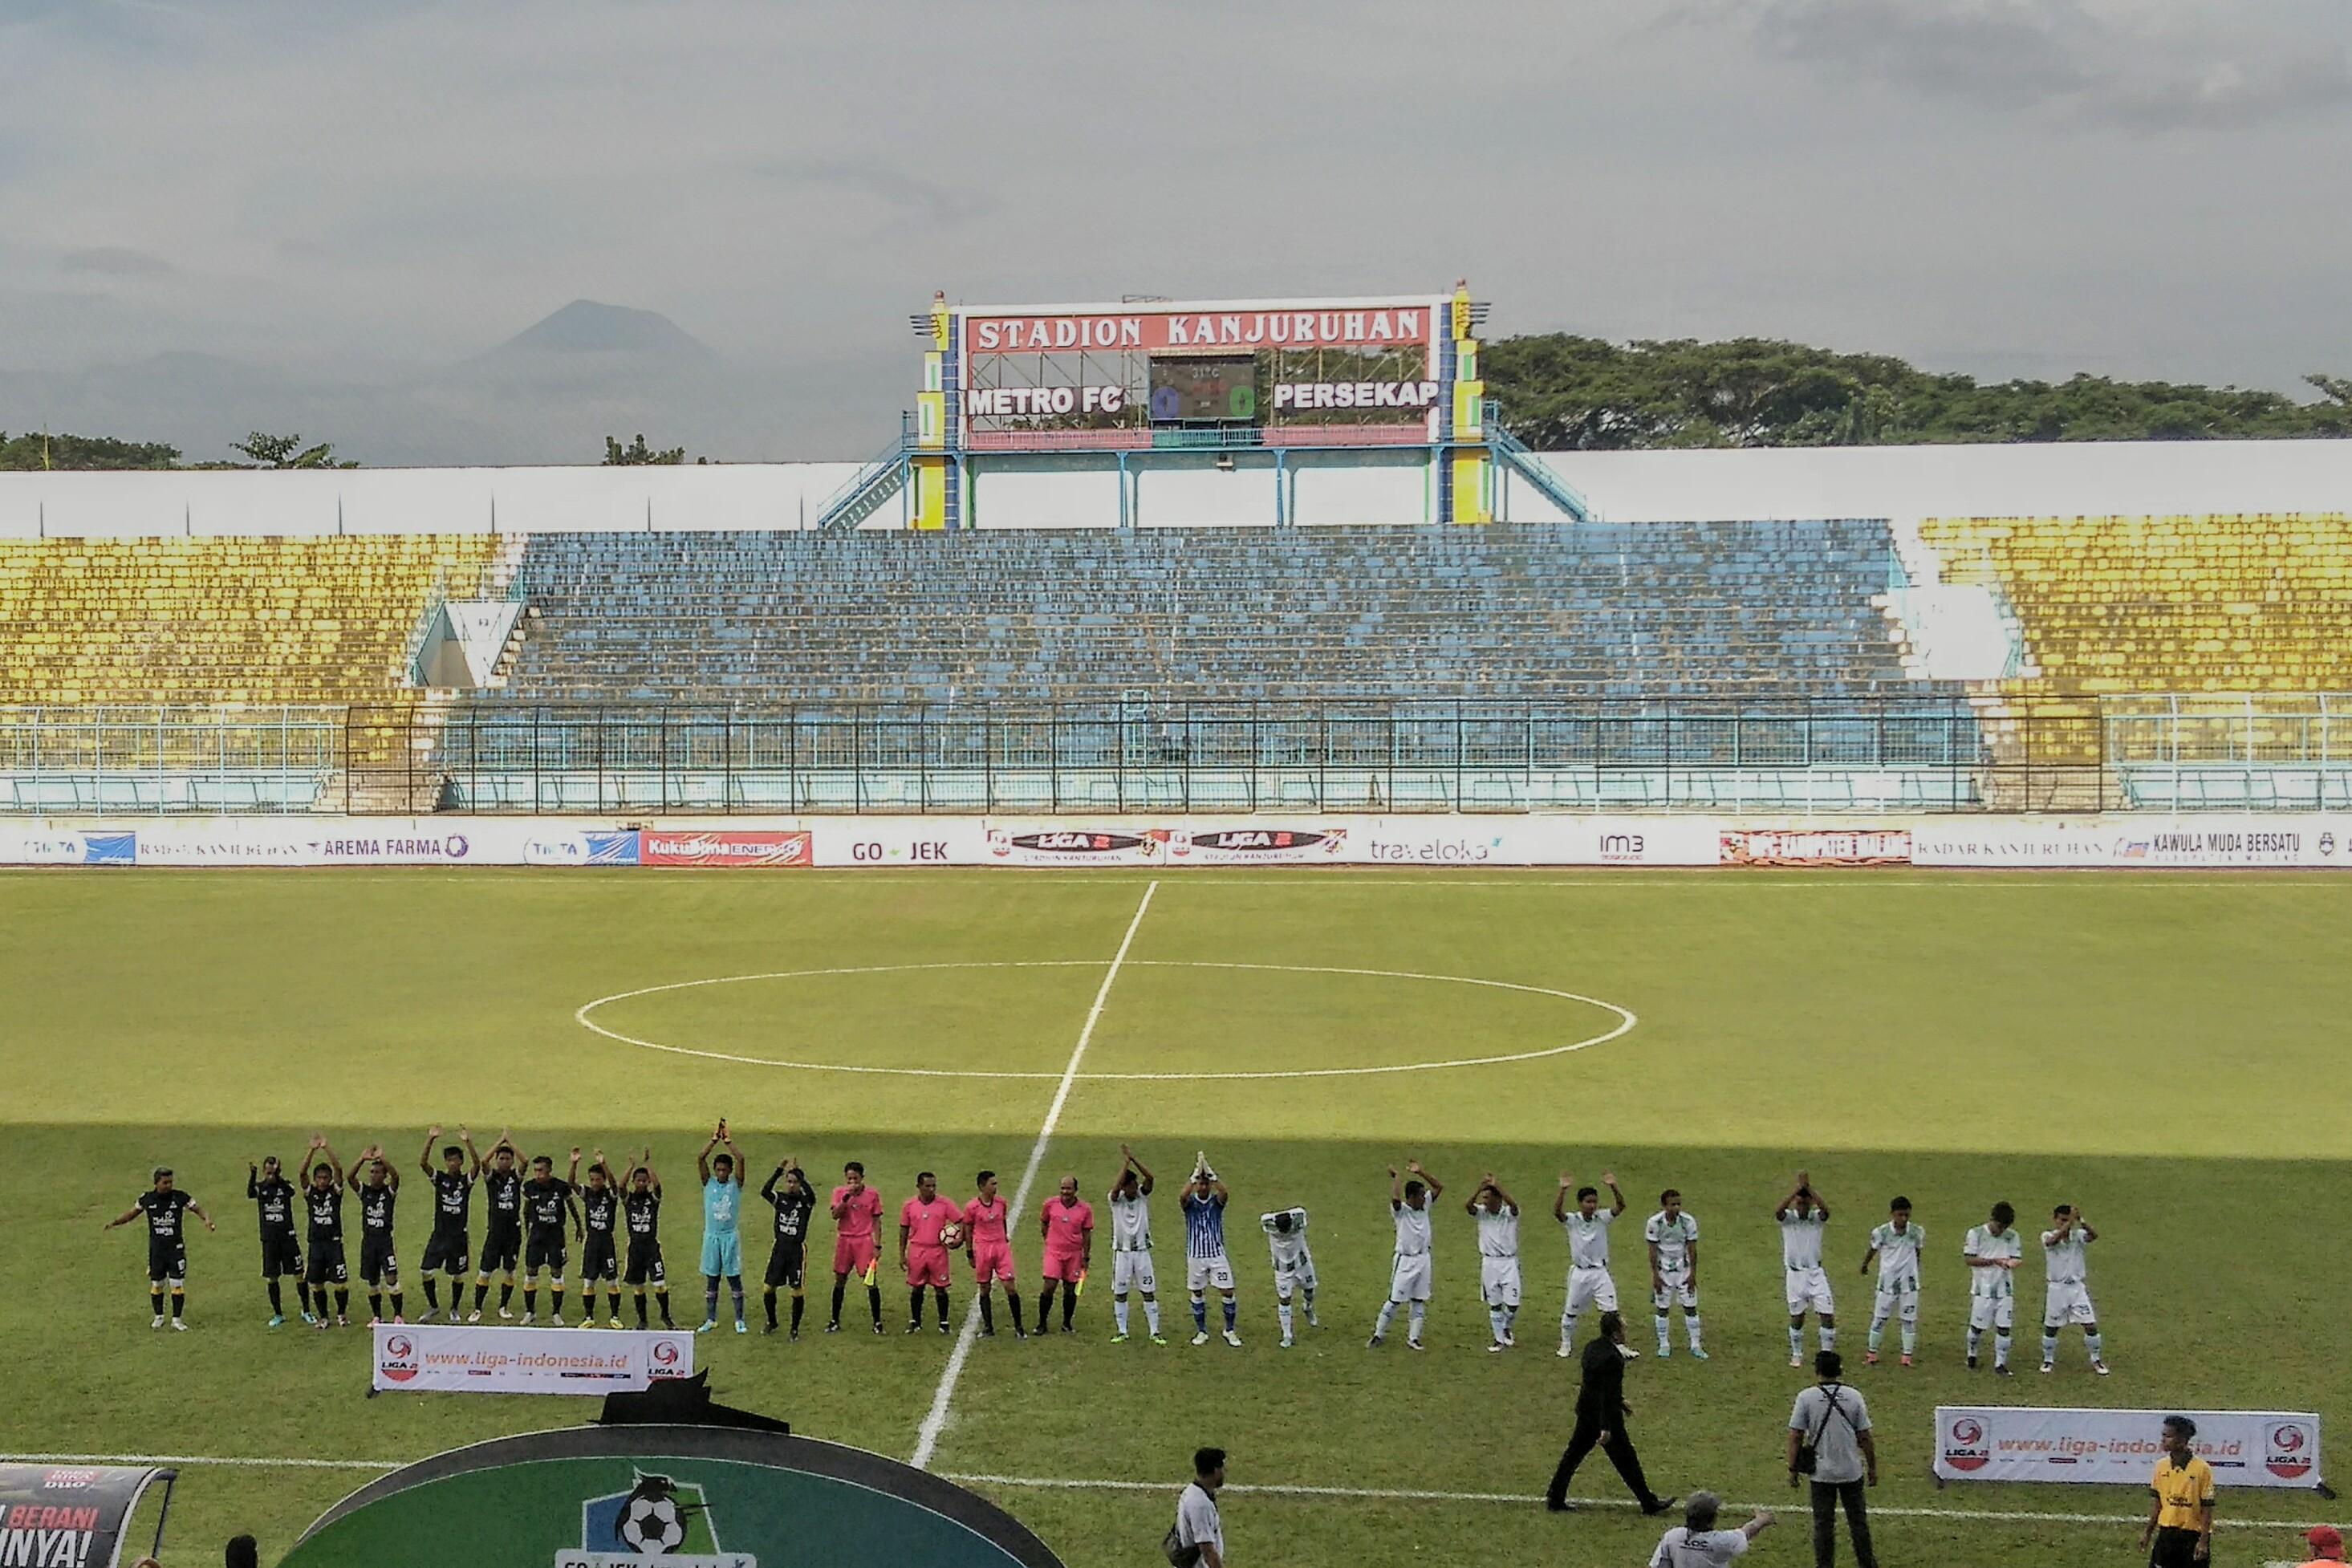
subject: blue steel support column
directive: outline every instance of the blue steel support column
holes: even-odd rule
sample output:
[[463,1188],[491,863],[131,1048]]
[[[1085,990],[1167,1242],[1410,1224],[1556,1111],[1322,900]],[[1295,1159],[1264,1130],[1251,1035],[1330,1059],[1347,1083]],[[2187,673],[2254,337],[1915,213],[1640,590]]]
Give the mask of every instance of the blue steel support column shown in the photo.
[[1289,521],[1286,501],[1286,493],[1288,476],[1286,467],[1286,448],[1277,447],[1275,450],[1275,521],[1277,528],[1287,527]]
[[1118,493],[1118,526],[1122,531],[1133,527],[1129,500],[1129,481],[1127,453],[1121,449],[1116,453]]
[[[1452,402],[1455,365],[1451,333],[1438,339],[1438,359],[1437,438],[1431,454],[1437,469],[1438,500],[1437,522],[1450,525],[1454,517],[1453,474],[1450,455],[1454,433]],[[1437,332],[1437,322],[1432,319],[1433,335]]]

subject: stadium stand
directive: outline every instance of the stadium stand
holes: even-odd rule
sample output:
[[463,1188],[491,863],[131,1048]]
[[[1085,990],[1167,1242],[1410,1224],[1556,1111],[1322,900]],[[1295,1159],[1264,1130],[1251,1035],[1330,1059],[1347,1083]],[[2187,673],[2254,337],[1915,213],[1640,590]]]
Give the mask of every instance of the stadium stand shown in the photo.
[[1884,521],[1832,521],[1418,529],[1006,530],[947,536],[898,531],[828,536],[791,532],[535,534],[521,564],[534,621],[505,691],[515,699],[831,702],[1079,699],[1134,691],[1181,699],[1468,697],[1760,690],[1832,694],[1906,682],[1898,648],[1873,596],[1885,589],[1892,545]]
[[0,541],[0,625],[11,628],[0,663],[0,706],[181,705],[237,707],[320,704],[383,697],[402,688],[408,642],[435,595],[466,596],[484,590],[500,542],[493,535],[399,534],[296,538],[221,537]]

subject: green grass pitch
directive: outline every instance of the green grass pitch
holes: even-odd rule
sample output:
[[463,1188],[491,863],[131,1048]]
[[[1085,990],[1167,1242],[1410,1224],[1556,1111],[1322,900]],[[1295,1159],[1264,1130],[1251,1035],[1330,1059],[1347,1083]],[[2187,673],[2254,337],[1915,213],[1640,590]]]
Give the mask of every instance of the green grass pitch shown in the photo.
[[[1574,1373],[1552,1356],[1565,1247],[1544,1218],[1559,1173],[1617,1171],[1633,1205],[1615,1258],[1637,1348],[1650,1348],[1638,1224],[1670,1183],[1702,1219],[1710,1363],[1643,1359],[1630,1373],[1633,1426],[1659,1488],[1781,1500],[1780,1436],[1792,1391],[1770,1207],[1803,1164],[1836,1210],[1829,1244],[1849,1360],[1858,1363],[1870,1300],[1858,1261],[1891,1193],[1908,1193],[1930,1237],[1919,1369],[1854,1369],[1882,1434],[1879,1542],[1887,1561],[2057,1565],[2128,1557],[2134,1526],[1893,1514],[1897,1510],[2137,1513],[2133,1490],[1931,1486],[1929,1409],[1941,1400],[2344,1409],[2339,1216],[2352,1206],[2342,1131],[2352,1112],[2352,900],[2326,879],[2257,875],[1183,873],[1162,877],[1094,1034],[1082,1073],[1213,1073],[1373,1066],[1540,1050],[1614,1026],[1602,1008],[1526,991],[1322,971],[1349,969],[1501,981],[1597,997],[1639,1016],[1622,1037],[1578,1052],[1439,1071],[1254,1080],[1079,1078],[1068,1097],[1040,1184],[1072,1171],[1097,1201],[1126,1139],[1160,1173],[1160,1270],[1171,1326],[1186,1327],[1175,1184],[1203,1145],[1233,1187],[1244,1349],[1109,1345],[1107,1277],[1083,1299],[1078,1336],[974,1347],[934,1461],[949,1473],[1158,1483],[1151,1492],[985,1486],[1077,1565],[1150,1563],[1195,1445],[1229,1447],[1234,1483],[1534,1494],[1569,1430]],[[682,1311],[695,1311],[692,1154],[715,1116],[730,1115],[757,1175],[789,1152],[824,1180],[861,1156],[894,1207],[926,1166],[960,1197],[982,1164],[1017,1179],[1146,879],[1116,873],[39,873],[0,877],[0,1120],[2,1449],[405,1460],[481,1436],[584,1420],[587,1402],[432,1395],[366,1399],[362,1334],[265,1330],[245,1162],[326,1130],[345,1157],[381,1139],[410,1172],[429,1122],[513,1129],[530,1152],[652,1141],[673,1192],[667,1237]],[[1236,1564],[1476,1560],[1487,1568],[1643,1562],[1657,1527],[1614,1508],[1551,1519],[1530,1503],[1234,1495],[1225,1510]],[[703,1340],[719,1396],[839,1440],[907,1457],[950,1352],[929,1332]],[[2057,1200],[2079,1202],[2104,1231],[2092,1277],[2116,1375],[2092,1378],[2071,1335],[2056,1378],[2034,1376],[2041,1276],[2022,1278],[2016,1381],[1964,1372],[1962,1232],[2000,1197],[2031,1226]],[[179,1560],[203,1562],[236,1530],[259,1532],[268,1562],[362,1472],[188,1466],[173,1515]],[[1428,1353],[1365,1348],[1391,1251],[1384,1166],[1412,1155],[1446,1179]],[[189,1334],[149,1331],[141,1231],[100,1232],[166,1161],[222,1227],[194,1235]],[[1490,1356],[1464,1196],[1492,1168],[1527,1205],[1521,1350]],[[1326,1328],[1279,1352],[1258,1212],[1297,1202],[1312,1211]],[[990,1079],[817,1073],[642,1049],[583,1029],[574,1010],[606,994],[715,976],[865,970],[651,993],[597,1011],[609,1029],[727,1056],[1041,1075]],[[2326,1510],[2309,1495],[2229,1493],[2223,1517],[2280,1521],[2222,1537],[2231,1562],[2291,1556],[2290,1521]],[[402,1208],[404,1260],[418,1264],[427,1201],[417,1181]],[[1803,1524],[1791,1520],[1769,1556],[1801,1561]],[[1621,1496],[1597,1455],[1578,1494]],[[757,1202],[744,1227],[751,1268],[767,1255]],[[1037,1247],[1027,1230],[1016,1254],[1034,1291]]]

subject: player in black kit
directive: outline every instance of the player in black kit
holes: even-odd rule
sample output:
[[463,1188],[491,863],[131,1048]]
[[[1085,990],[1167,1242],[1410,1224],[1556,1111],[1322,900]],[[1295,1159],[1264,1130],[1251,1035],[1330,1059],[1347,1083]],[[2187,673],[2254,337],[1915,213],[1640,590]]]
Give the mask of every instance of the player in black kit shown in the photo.
[[149,1229],[149,1277],[152,1329],[162,1329],[165,1321],[165,1297],[167,1287],[170,1298],[170,1321],[174,1331],[184,1331],[184,1289],[186,1257],[182,1211],[193,1212],[205,1223],[208,1231],[216,1228],[212,1219],[188,1194],[175,1188],[173,1170],[160,1166],[152,1172],[151,1190],[140,1194],[131,1207],[102,1228],[110,1230],[145,1215]]
[[[280,1279],[290,1276],[298,1281],[298,1297],[301,1297],[302,1256],[294,1215],[298,1194],[294,1185],[284,1178],[277,1156],[265,1156],[257,1164],[249,1162],[247,1196],[257,1205],[262,1272],[273,1313],[268,1326],[274,1329],[285,1323]],[[298,1311],[307,1323],[311,1319],[306,1297],[298,1300]]]
[[487,1226],[468,1322],[479,1322],[492,1271],[501,1274],[499,1316],[510,1320],[516,1271],[521,1249],[521,1173],[517,1168],[519,1158],[509,1133],[503,1131],[486,1160],[477,1155],[473,1173],[487,1193]]
[[[567,1253],[566,1221],[573,1234],[582,1231],[571,1181],[555,1177],[551,1157],[541,1154],[531,1161],[531,1178],[522,1184],[522,1201],[527,1229],[523,1261],[524,1325],[531,1325],[536,1316],[537,1278],[542,1267],[551,1274],[551,1321],[558,1326],[562,1326]],[[572,1150],[572,1172],[576,1173],[580,1149]]]
[[651,1151],[648,1145],[641,1158],[633,1162],[626,1175],[623,1206],[628,1237],[625,1279],[634,1294],[637,1327],[647,1328],[646,1287],[652,1285],[664,1327],[674,1330],[659,1234],[659,1215],[662,1200],[661,1183],[650,1164]]
[[342,1232],[343,1174],[339,1161],[321,1134],[312,1139],[308,1154],[309,1183],[303,1194],[307,1213],[309,1257],[304,1280],[310,1291],[316,1327],[323,1331],[329,1327],[327,1285],[335,1286],[335,1325],[348,1327],[349,1287]]
[[423,1284],[428,1305],[419,1322],[430,1322],[440,1311],[436,1271],[446,1272],[449,1279],[451,1321],[462,1304],[466,1273],[469,1267],[470,1197],[475,1179],[467,1168],[467,1158],[472,1149],[469,1134],[462,1125],[457,1131],[459,1142],[441,1149],[441,1168],[432,1165],[434,1142],[443,1135],[437,1123],[427,1131],[419,1165],[434,1187],[433,1229],[423,1258]]
[[602,1283],[609,1293],[610,1328],[622,1329],[620,1272],[616,1248],[621,1194],[601,1148],[594,1151],[584,1185],[577,1193],[584,1228],[583,1269],[583,1317],[580,1326],[592,1328],[595,1322],[595,1293]]
[[361,1223],[360,1275],[369,1292],[371,1328],[383,1321],[383,1294],[390,1292],[394,1323],[404,1323],[404,1302],[394,1241],[394,1226],[399,1177],[378,1143],[365,1149],[350,1170],[348,1180],[359,1201]]
[[780,1287],[789,1289],[792,1302],[790,1337],[797,1341],[804,1310],[804,1250],[815,1195],[795,1161],[787,1156],[765,1182],[760,1194],[775,1207],[773,1243],[765,1275],[763,1293],[767,1334],[778,1329],[777,1295]]

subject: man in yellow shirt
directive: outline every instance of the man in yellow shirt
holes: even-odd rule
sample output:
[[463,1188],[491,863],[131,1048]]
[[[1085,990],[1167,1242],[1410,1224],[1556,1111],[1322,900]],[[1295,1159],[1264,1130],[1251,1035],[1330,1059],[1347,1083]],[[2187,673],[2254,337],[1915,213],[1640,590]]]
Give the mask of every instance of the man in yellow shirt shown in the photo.
[[2185,1415],[2167,1416],[2162,1426],[2163,1456],[2158,1460],[2151,1484],[2152,1506],[2141,1545],[2150,1551],[2149,1568],[2200,1568],[2208,1563],[2214,1517],[2215,1483],[2210,1465],[2190,1450],[2196,1424]]

